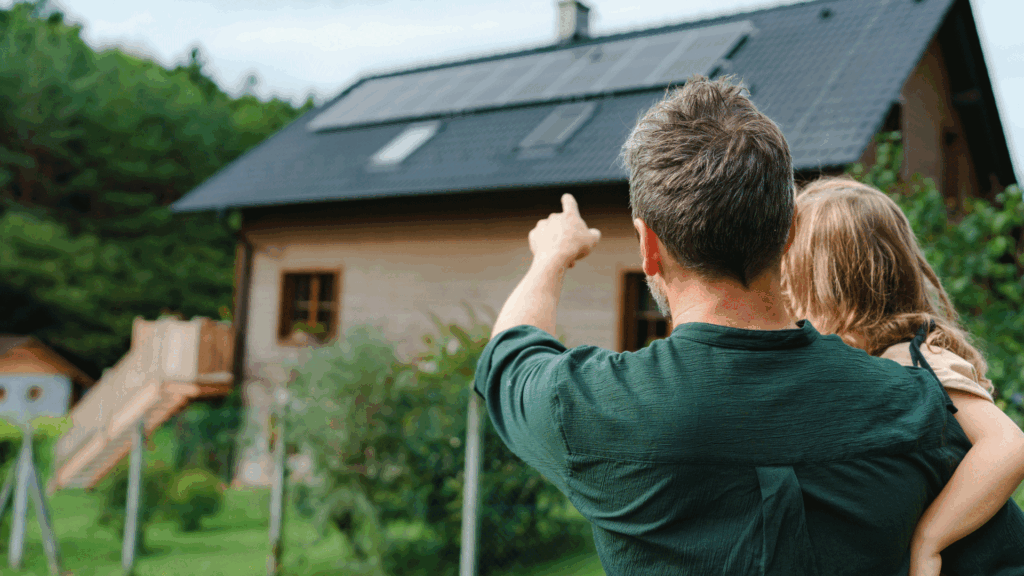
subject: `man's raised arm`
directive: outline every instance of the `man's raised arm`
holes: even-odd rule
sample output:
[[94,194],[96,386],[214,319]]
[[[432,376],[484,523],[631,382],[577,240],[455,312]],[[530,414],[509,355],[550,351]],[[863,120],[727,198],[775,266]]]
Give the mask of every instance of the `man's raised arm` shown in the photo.
[[572,267],[576,261],[588,255],[600,238],[600,232],[596,229],[588,228],[580,215],[576,201],[571,194],[564,194],[561,198],[563,211],[540,221],[528,235],[529,245],[534,258],[529,270],[509,297],[499,313],[492,331],[492,337],[507,329],[520,325],[532,325],[554,335],[557,306],[560,295],[565,270]]

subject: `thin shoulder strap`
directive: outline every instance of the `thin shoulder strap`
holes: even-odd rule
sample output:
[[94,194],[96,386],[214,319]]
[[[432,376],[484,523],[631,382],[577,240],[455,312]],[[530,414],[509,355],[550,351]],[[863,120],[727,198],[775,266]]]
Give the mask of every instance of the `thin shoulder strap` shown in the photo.
[[[936,326],[934,320],[929,320],[927,323],[923,324],[910,344],[910,354],[914,367],[924,368],[935,376],[934,370],[932,369],[921,351],[921,346],[925,344],[926,339],[928,335]],[[947,408],[951,414],[955,414],[957,410],[940,380],[939,383],[944,395]]]

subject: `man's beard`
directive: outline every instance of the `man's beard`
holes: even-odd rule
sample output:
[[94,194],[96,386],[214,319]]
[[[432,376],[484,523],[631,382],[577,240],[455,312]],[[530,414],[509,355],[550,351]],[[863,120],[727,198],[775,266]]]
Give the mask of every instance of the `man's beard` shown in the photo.
[[646,282],[650,292],[661,314],[666,317],[671,317],[671,313],[667,296],[661,285],[653,280],[653,277],[645,275]]

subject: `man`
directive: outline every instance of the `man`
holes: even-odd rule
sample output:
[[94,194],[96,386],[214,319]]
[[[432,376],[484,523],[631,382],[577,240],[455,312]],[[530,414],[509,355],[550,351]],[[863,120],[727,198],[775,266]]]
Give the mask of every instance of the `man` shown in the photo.
[[[932,375],[869,356],[788,316],[780,289],[780,263],[793,221],[793,179],[790,152],[781,131],[731,83],[695,78],[652,108],[638,124],[623,149],[630,180],[630,198],[643,268],[652,293],[675,327],[670,336],[636,352],[616,353],[590,346],[567,349],[552,336],[563,274],[596,246],[601,233],[586,226],[571,195],[562,196],[563,211],[539,222],[528,236],[534,262],[500,312],[477,369],[475,388],[484,398],[496,430],[513,451],[554,483],[592,524],[599,554],[608,576],[636,574],[907,575],[909,542],[918,518],[949,477],[969,445],[949,411],[945,394]],[[943,566],[953,574],[1024,574],[1024,522],[1019,509],[1007,506],[983,529],[959,543]]]

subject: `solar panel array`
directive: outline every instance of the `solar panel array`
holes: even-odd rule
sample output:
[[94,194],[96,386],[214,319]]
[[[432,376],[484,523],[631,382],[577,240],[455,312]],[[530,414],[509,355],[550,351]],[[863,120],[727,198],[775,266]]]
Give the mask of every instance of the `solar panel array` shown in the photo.
[[316,131],[539,102],[557,101],[594,95],[663,86],[683,81],[694,74],[709,74],[753,29],[752,22],[744,20],[717,25],[582,46],[372,79],[362,83],[308,123],[308,129]]

